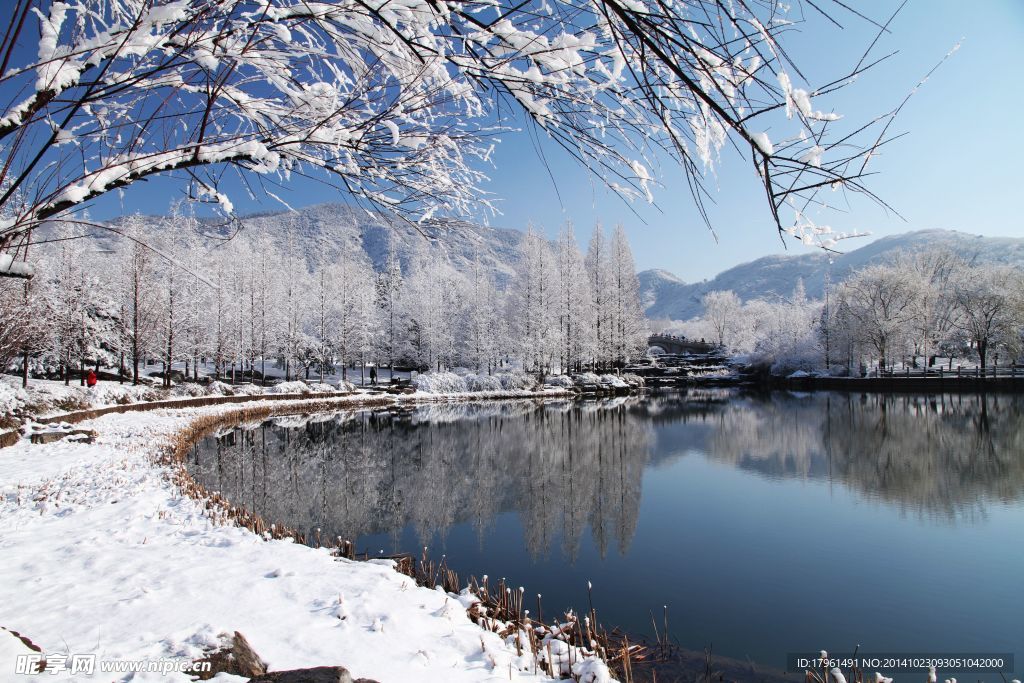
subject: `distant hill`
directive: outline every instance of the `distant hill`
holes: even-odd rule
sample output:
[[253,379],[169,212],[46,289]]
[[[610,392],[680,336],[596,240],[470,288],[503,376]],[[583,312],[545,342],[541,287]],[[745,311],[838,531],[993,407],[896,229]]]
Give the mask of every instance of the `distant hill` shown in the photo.
[[[742,300],[789,296],[798,279],[802,278],[808,297],[819,298],[823,295],[825,278],[829,270],[829,257],[824,251],[798,254],[768,256],[730,268],[710,280],[696,283],[687,283],[673,274],[659,269],[638,273],[645,310],[649,318],[685,320],[702,314],[701,297],[711,290],[733,290]],[[844,254],[834,256],[831,271],[832,282],[841,281],[852,271],[869,264],[887,260],[900,251],[917,251],[933,247],[947,247],[982,263],[997,263],[1024,266],[1024,238],[985,237],[949,230],[923,230],[883,238]]]
[[[288,229],[294,230],[302,249],[310,258],[324,248],[330,255],[344,249],[365,251],[376,270],[381,270],[386,262],[390,240],[397,240],[397,252],[403,269],[406,273],[414,256],[420,248],[443,253],[445,259],[459,272],[469,272],[476,257],[500,287],[505,287],[514,275],[519,245],[524,233],[513,229],[494,228],[465,222],[451,221],[415,225],[371,214],[359,208],[342,204],[320,204],[288,212],[254,214],[240,219],[243,228],[283,237]],[[227,234],[237,229],[238,225],[210,219],[202,221],[207,234]],[[96,238],[113,246],[119,238],[100,232]],[[125,219],[116,219],[115,224]]]
[[[469,272],[476,257],[498,285],[503,288],[513,279],[523,232],[513,229],[488,227],[461,221],[415,225],[388,219],[345,204],[322,204],[287,212],[257,214],[239,219],[244,227],[283,236],[290,225],[310,257],[319,250],[362,249],[378,271],[384,266],[390,240],[396,239],[398,256],[406,273],[416,252],[422,248],[440,253],[458,272]],[[690,284],[667,270],[656,269],[639,272],[642,302],[649,318],[686,320],[701,314],[701,296],[710,291],[731,289],[744,300],[760,297],[788,296],[800,277],[810,298],[820,298],[829,266],[826,252],[806,251],[799,253],[767,256],[726,270],[710,280]],[[946,246],[981,262],[1024,265],[1024,238],[983,237],[950,230],[925,230],[882,238],[844,254],[834,256],[830,274],[835,283],[857,268],[892,257],[896,252],[920,250],[933,246]],[[223,226],[219,221],[204,221],[207,231],[225,233],[237,229],[237,225]],[[102,232],[97,235],[101,242],[116,242],[118,238]]]

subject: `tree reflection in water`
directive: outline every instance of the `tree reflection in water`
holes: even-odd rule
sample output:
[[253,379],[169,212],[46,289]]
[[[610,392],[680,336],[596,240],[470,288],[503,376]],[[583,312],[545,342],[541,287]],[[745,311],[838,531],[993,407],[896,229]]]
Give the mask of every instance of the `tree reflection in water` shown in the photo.
[[411,524],[422,544],[458,523],[472,523],[482,545],[502,512],[517,511],[523,527],[525,548],[533,558],[547,557],[560,537],[560,552],[572,562],[588,529],[602,557],[613,547],[625,555],[636,530],[644,468],[693,453],[768,477],[825,479],[871,498],[941,522],[983,516],[986,503],[1017,501],[1024,491],[1024,431],[1022,397],[1006,395],[773,394],[761,396],[739,395],[718,390],[596,402],[556,403],[511,402],[425,406],[403,414],[369,411],[302,418],[285,417],[240,427],[196,444],[187,467],[202,484],[268,519],[331,537],[353,539],[372,534],[391,534],[396,550],[402,529]]
[[403,527],[411,523],[422,544],[459,522],[471,522],[483,542],[499,513],[515,510],[521,515],[527,550],[535,558],[548,555],[555,538],[562,537],[562,553],[574,560],[583,533],[589,528],[603,556],[612,543],[624,554],[636,529],[642,473],[646,464],[651,426],[643,414],[631,409],[632,400],[618,400],[595,403],[550,403],[514,402],[423,406],[408,414],[368,411],[304,418],[277,418],[205,439],[193,449],[187,466],[194,477],[208,488],[272,521],[307,530],[311,539],[319,527],[322,538],[358,538],[369,534],[390,533],[396,543]]
[[711,458],[769,476],[826,479],[850,488],[863,495],[940,522],[983,516],[986,503],[1018,501],[1024,493],[1024,400],[1018,395],[977,395],[825,394],[807,395],[775,393],[769,396],[731,401],[713,418],[716,426],[707,448]]

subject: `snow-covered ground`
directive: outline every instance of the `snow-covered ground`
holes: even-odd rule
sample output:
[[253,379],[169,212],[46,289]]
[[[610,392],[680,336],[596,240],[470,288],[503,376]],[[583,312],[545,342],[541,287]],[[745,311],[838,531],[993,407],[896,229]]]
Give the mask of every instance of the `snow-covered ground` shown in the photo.
[[[346,666],[354,676],[382,681],[504,681],[536,678],[534,662],[528,655],[518,656],[514,644],[473,624],[466,615],[466,598],[422,588],[383,562],[353,562],[285,540],[268,541],[243,528],[214,524],[197,501],[180,493],[154,457],[175,433],[197,417],[231,410],[223,405],[209,408],[109,415],[81,424],[100,433],[94,444],[63,442],[35,446],[23,441],[0,452],[0,628],[20,632],[48,654],[97,654],[99,662],[136,659],[176,661],[196,660],[239,630],[273,671],[316,666]],[[24,679],[14,675],[17,656],[30,650],[0,629],[0,680]],[[116,680],[192,680],[186,673],[124,675]],[[609,680],[603,666],[591,660],[583,680]],[[111,680],[97,671],[95,678],[47,673],[46,680]],[[222,673],[216,680],[246,680]]]
[[[77,381],[66,385],[62,381],[31,379],[27,389],[21,387],[21,379],[17,376],[0,374],[0,430],[10,428],[28,417],[42,417],[115,405],[216,396],[258,396],[263,394],[356,395],[386,386],[389,382],[386,369],[382,369],[378,387],[361,386],[336,377],[323,381],[280,381],[269,386],[247,383],[234,385],[219,381],[202,384],[189,382],[177,384],[169,388],[102,381],[92,388],[80,386]],[[426,373],[415,376],[413,385],[417,390],[413,396],[419,398],[436,398],[439,393],[449,399],[467,393],[476,398],[512,398],[543,393],[558,393],[559,388],[538,386],[533,378],[521,373],[504,373],[499,375],[478,377],[476,382],[467,383],[465,377],[447,373]]]

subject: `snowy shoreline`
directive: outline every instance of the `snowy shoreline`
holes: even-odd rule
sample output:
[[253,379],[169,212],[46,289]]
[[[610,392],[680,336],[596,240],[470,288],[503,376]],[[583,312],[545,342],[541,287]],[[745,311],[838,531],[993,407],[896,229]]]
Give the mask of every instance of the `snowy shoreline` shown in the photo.
[[[222,423],[252,410],[276,414],[356,408],[368,403],[365,394],[297,401],[254,401],[242,410],[236,405],[106,415],[82,422],[98,434],[94,444],[64,441],[40,445],[23,440],[0,451],[0,568],[6,579],[0,587],[0,627],[20,632],[49,654],[96,653],[100,660],[159,659],[198,660],[238,630],[274,671],[315,666],[346,666],[354,677],[388,680],[488,681],[544,677],[531,656],[515,648],[515,636],[504,637],[475,625],[466,614],[472,598],[422,588],[392,569],[392,562],[353,562],[288,540],[269,540],[209,513],[203,501],[186,495],[175,483],[175,468],[159,461],[196,423]],[[425,402],[569,396],[554,391],[532,395],[487,392],[464,395],[417,395],[376,397],[376,404],[412,405]],[[17,655],[30,652],[20,641],[0,630],[0,671],[13,674]],[[602,664],[574,654],[585,680],[608,680]],[[133,680],[192,680],[184,673],[134,675]],[[47,679],[75,680],[66,670]],[[247,680],[220,673],[217,680]]]

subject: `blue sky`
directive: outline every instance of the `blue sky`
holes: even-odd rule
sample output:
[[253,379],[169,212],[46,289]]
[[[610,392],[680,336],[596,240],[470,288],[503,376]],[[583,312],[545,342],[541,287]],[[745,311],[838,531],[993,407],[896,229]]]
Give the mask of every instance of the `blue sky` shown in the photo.
[[[876,175],[870,186],[906,218],[906,222],[863,199],[819,219],[839,230],[870,230],[874,237],[840,243],[841,248],[852,249],[880,236],[928,228],[950,228],[978,234],[1024,237],[1019,201],[1024,139],[1017,121],[1024,106],[1019,70],[1024,63],[1024,1],[992,0],[968,4],[946,0],[910,0],[876,50],[878,55],[899,49],[899,54],[834,97],[814,102],[841,113],[850,120],[863,120],[893,108],[958,41],[963,45],[910,100],[894,128],[908,134],[891,144],[871,163]],[[786,250],[773,229],[764,198],[749,163],[726,150],[712,185],[718,188],[711,214],[718,238],[717,243],[695,211],[680,173],[665,167],[662,187],[655,192],[656,206],[638,203],[627,206],[555,149],[542,144],[557,185],[557,191],[526,133],[506,135],[497,151],[488,189],[498,196],[503,214],[490,220],[492,225],[522,229],[530,220],[553,236],[565,220],[573,220],[582,243],[598,218],[609,227],[621,221],[630,235],[639,269],[663,268],[690,282],[711,277],[727,267],[771,253],[799,253],[806,248],[792,242]],[[790,36],[789,48],[812,84],[830,81],[856,62],[875,32],[869,24],[840,10],[836,15],[846,28],[840,31],[811,16],[800,34]],[[93,216],[101,219],[126,211],[162,212],[178,195],[159,181],[127,192],[123,202],[113,197],[93,205]],[[344,199],[315,184],[296,184],[280,196],[294,206]],[[857,9],[878,20],[888,17],[899,3],[880,0],[857,1]],[[236,200],[241,211],[281,209],[272,199],[260,204]]]

